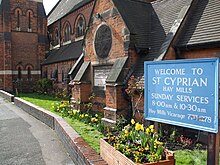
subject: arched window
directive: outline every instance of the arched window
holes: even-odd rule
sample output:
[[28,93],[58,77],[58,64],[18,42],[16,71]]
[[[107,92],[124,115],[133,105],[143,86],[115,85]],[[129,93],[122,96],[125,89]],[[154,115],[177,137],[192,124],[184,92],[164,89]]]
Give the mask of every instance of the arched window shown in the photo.
[[22,78],[22,72],[21,74],[22,69],[19,65],[18,70],[18,80],[21,80]]
[[30,80],[31,80],[31,67],[28,67],[27,74],[27,79]]
[[70,39],[71,29],[69,23],[67,23],[64,30],[64,42],[70,41]]
[[20,9],[18,7],[15,11],[16,23],[16,30],[19,31],[21,30],[20,25],[21,21],[20,18],[21,20],[21,15],[22,13]]
[[31,29],[31,14],[32,13],[28,12],[28,29]]
[[48,71],[46,71],[48,70],[44,71],[43,78],[48,78]]
[[62,82],[64,82],[65,78],[64,71],[62,69]]
[[55,46],[59,44],[60,42],[59,32],[57,28],[55,31],[55,37],[54,44]]
[[26,16],[26,18],[28,23],[27,27],[28,25],[28,32],[31,32],[32,30],[32,24],[33,12],[30,10],[28,10]]
[[20,12],[21,11],[17,10],[17,28],[20,28]]
[[83,36],[85,32],[85,21],[83,17],[81,16],[80,16],[77,23],[76,28],[76,38]]

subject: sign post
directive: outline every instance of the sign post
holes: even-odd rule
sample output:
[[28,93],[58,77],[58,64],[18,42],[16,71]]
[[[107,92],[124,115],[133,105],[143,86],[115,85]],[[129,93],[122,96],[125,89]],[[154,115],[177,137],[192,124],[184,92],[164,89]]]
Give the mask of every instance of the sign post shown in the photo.
[[216,155],[216,134],[212,133],[209,133],[208,135],[208,139],[207,154],[208,154],[207,157],[207,164],[209,165],[213,164],[214,165],[214,164],[219,165],[217,164],[216,163],[217,158],[215,157],[219,154]]
[[208,58],[206,59],[184,60],[177,60],[154,62],[144,62],[145,72],[145,119],[157,122],[167,123],[168,124],[205,131],[210,133],[209,136],[210,148],[208,156],[208,161],[212,162],[212,164],[215,164],[217,156],[216,145],[216,139],[216,134],[218,131],[218,92],[219,88],[218,75],[219,58]]

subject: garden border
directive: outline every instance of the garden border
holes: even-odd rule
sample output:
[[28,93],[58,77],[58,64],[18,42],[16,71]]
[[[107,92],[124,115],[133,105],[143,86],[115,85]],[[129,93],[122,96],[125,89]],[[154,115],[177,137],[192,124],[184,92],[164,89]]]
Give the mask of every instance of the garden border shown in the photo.
[[4,91],[0,90],[0,96],[1,96],[11,102],[15,101],[14,102],[15,105],[22,109],[29,114],[33,116],[48,126],[55,131],[55,132],[60,139],[70,156],[74,163],[78,165],[108,165],[100,156],[100,155],[96,153],[96,151],[89,146],[84,140],[63,118],[45,109],[28,102],[13,95]]

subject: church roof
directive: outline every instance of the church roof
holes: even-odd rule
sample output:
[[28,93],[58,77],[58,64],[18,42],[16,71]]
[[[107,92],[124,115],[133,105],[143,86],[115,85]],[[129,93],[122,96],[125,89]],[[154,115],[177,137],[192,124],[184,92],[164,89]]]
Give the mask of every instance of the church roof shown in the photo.
[[151,19],[150,23],[151,25],[150,30],[150,34],[149,39],[150,37],[149,53],[146,55],[141,56],[139,60],[135,69],[134,75],[137,76],[143,76],[144,72],[144,61],[151,61],[159,57],[160,55],[160,50],[172,27],[172,26],[180,13],[183,7],[191,4],[192,0],[158,0],[151,3]]
[[60,0],[55,6],[49,14],[48,17],[48,25],[50,25],[57,21],[71,12],[75,11],[76,10],[87,3],[91,2],[93,0]]
[[150,40],[149,41],[150,27],[150,16],[149,11],[152,10],[151,4],[149,3],[137,0],[113,0],[114,5],[115,5],[122,17],[132,36],[134,36],[134,38],[135,46],[139,48],[148,48]]
[[79,41],[70,43],[71,44],[65,45],[56,49],[53,49],[46,54],[47,58],[46,59],[43,63],[43,65],[45,65],[59,62],[71,60],[76,59],[82,54],[83,50],[82,44],[82,40]]
[[180,41],[178,42],[177,47],[190,49],[188,48],[192,47],[197,47],[202,44],[202,47],[206,46],[211,43],[213,46],[213,43],[220,42],[220,1],[218,0],[201,0],[203,1],[199,1],[197,5],[190,18],[190,22],[187,24]]

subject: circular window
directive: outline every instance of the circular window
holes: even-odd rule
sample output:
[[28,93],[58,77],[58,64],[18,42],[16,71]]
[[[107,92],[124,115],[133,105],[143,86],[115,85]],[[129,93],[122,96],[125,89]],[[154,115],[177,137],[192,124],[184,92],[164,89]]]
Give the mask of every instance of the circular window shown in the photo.
[[99,58],[103,58],[103,59],[107,57],[108,57],[108,55],[110,51],[112,44],[112,38],[111,29],[106,25],[101,25],[98,29],[95,36],[95,40],[94,44],[96,53]]

